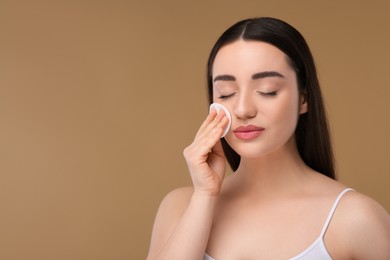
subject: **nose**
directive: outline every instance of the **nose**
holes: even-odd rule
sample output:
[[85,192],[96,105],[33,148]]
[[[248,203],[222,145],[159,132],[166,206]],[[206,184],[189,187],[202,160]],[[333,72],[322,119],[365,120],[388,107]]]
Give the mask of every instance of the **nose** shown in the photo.
[[254,102],[250,96],[246,94],[242,95],[240,95],[238,99],[235,107],[234,112],[237,118],[244,120],[248,119],[253,118],[257,115],[257,109]]

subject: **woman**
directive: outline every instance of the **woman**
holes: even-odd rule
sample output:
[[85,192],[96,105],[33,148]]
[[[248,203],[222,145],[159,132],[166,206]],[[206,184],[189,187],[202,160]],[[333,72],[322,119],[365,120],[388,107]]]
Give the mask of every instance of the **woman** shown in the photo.
[[[373,200],[346,187],[335,180],[332,152],[325,113],[313,58],[304,39],[298,31],[283,21],[272,18],[255,18],[241,21],[229,28],[218,40],[211,52],[208,64],[208,90],[210,103],[216,102],[226,107],[231,115],[231,127],[226,136],[221,139],[222,134],[229,121],[225,113],[212,110],[200,128],[193,142],[184,152],[194,187],[179,188],[168,194],[161,203],[155,222],[148,259],[337,259],[390,259],[390,218],[386,211]],[[226,159],[235,173],[225,178]]]

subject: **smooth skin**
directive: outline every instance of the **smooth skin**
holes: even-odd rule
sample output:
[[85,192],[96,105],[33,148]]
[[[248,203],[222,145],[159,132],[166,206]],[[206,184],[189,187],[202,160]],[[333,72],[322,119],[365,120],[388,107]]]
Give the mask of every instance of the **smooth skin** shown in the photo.
[[[304,94],[299,93],[296,76],[285,54],[275,47],[264,42],[238,40],[221,48],[216,57],[213,68],[214,88],[214,101],[223,104],[232,115],[232,126],[225,138],[229,144],[241,157],[241,164],[235,173],[225,177],[226,163],[220,141],[227,119],[224,113],[211,112],[204,121],[191,145],[183,151],[194,187],[183,187],[170,192],[162,201],[155,220],[148,259],[202,259],[205,252],[217,259],[288,259],[302,252],[317,239],[335,199],[345,186],[313,170],[304,164],[297,150],[294,134],[299,116],[308,111]],[[390,259],[390,216],[375,200],[355,191],[345,193],[338,206],[324,237],[325,246],[333,259]],[[249,140],[240,139],[234,133],[235,128],[246,125],[253,125],[265,128],[260,136]]]

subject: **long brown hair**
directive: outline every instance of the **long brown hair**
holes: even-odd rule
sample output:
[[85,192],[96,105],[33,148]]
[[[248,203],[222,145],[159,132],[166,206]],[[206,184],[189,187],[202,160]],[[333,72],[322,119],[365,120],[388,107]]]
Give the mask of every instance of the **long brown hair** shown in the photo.
[[[299,91],[305,94],[308,107],[308,112],[300,115],[295,133],[295,136],[298,150],[304,162],[313,169],[335,180],[334,159],[330,137],[329,128],[315,65],[311,52],[304,38],[294,27],[283,21],[274,18],[264,17],[243,20],[233,25],[222,34],[215,44],[209,56],[207,68],[207,82],[209,103],[213,103],[213,93],[212,70],[214,60],[220,48],[227,44],[240,39],[245,40],[255,40],[265,42],[271,44],[279,49],[289,57],[290,63],[297,75]],[[228,144],[225,139],[221,139],[225,155],[228,162],[233,171],[236,171],[240,163],[240,157]]]

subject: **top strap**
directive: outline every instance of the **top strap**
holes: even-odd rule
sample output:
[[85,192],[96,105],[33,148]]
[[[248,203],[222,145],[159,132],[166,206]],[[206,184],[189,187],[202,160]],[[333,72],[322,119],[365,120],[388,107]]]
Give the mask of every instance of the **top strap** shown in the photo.
[[334,214],[335,210],[339,203],[339,202],[345,193],[352,190],[355,190],[351,188],[346,188],[339,194],[334,203],[330,211],[326,221],[322,229],[320,237],[322,238],[324,235]]

